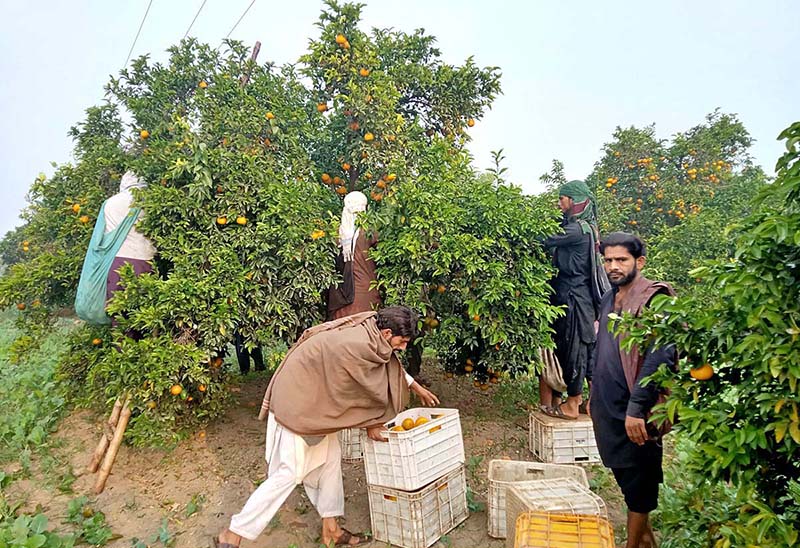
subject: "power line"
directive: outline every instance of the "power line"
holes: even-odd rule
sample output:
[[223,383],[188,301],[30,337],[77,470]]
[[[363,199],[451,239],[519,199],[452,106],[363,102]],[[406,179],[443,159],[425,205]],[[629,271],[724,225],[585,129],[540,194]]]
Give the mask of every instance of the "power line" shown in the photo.
[[185,39],[193,26],[199,15],[205,5],[207,1],[208,0],[203,0],[203,1],[200,7],[194,17],[192,21],[186,31],[183,37],[183,39]]
[[255,0],[252,0],[239,19],[236,23],[231,29],[225,37],[225,39],[229,38],[229,37],[233,32],[242,20],[253,5],[255,2]]
[[154,0],[150,0],[148,6],[132,44],[125,62],[123,67],[127,67],[127,65],[137,41],[152,4]]

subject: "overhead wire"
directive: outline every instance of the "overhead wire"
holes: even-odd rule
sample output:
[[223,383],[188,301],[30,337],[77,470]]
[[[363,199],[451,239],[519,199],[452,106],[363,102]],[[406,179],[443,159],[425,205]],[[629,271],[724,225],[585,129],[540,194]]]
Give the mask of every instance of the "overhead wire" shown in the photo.
[[145,21],[148,15],[153,2],[153,0],[150,0],[147,9],[141,22],[138,30],[131,46],[127,57],[125,62],[123,66],[126,67],[131,57],[132,53],[140,35],[142,29]]
[[208,0],[203,0],[203,1],[200,7],[196,13],[194,17],[186,31],[182,39],[186,39],[190,31],[207,1]]
[[240,17],[228,33],[223,40],[228,39],[233,32],[243,19],[255,2],[255,0],[252,0],[248,6]]

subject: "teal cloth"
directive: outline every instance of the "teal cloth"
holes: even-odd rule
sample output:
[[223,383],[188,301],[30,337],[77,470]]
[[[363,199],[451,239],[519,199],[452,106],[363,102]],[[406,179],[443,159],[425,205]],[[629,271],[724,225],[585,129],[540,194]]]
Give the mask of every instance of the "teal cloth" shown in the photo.
[[116,255],[139,216],[141,208],[132,208],[119,226],[107,233],[105,231],[104,202],[100,209],[87,251],[78,285],[75,302],[75,310],[78,317],[90,323],[102,325],[111,324],[111,320],[105,312],[106,298],[106,285],[109,272]]

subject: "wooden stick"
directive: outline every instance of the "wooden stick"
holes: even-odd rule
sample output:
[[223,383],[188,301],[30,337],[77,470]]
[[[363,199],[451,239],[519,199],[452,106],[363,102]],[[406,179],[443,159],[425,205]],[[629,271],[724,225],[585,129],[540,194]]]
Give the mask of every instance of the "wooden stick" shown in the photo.
[[101,438],[94,452],[88,468],[90,473],[95,473],[99,466],[108,447],[113,434],[113,428],[117,425],[123,405],[122,401],[118,398],[114,405],[106,427],[101,435]]
[[[251,62],[255,62],[260,50],[261,45],[260,41],[257,40],[251,53],[250,60]],[[240,80],[240,84],[243,88],[249,81],[252,66],[247,68],[247,73],[241,76]]]
[[123,438],[131,413],[127,397],[120,415],[119,421],[114,430],[114,434],[107,451],[97,479],[94,488],[95,494],[100,494],[104,490],[105,484],[109,475]]

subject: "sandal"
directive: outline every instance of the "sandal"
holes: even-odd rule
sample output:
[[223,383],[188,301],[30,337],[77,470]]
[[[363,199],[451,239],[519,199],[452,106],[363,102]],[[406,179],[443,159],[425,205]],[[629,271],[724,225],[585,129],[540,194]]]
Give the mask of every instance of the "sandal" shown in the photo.
[[[339,538],[335,543],[334,546],[357,546],[367,544],[372,542],[372,538],[368,535],[364,533],[360,533],[355,535],[346,529],[342,528],[342,533]],[[350,542],[354,536],[355,537],[359,538],[359,541],[355,543]],[[221,546],[220,548],[225,548]]]
[[223,543],[219,541],[218,537],[212,535],[211,540],[211,547],[214,548],[239,548],[239,545],[235,545],[230,543]]
[[543,412],[547,415],[552,417],[561,419],[566,420],[577,420],[578,417],[572,417],[565,414],[562,409],[563,403],[558,406],[551,408]]

